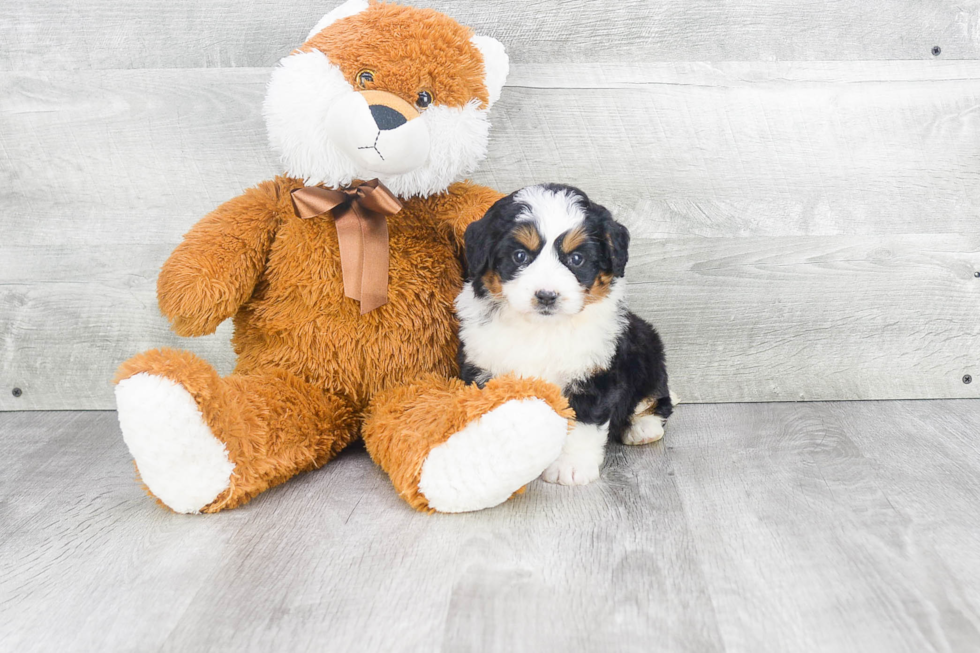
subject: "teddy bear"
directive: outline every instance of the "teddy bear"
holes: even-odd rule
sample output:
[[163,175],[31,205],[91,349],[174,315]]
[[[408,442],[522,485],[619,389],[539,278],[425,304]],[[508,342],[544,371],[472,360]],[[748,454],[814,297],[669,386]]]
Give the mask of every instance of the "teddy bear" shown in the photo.
[[462,180],[486,157],[489,132],[488,110],[499,97],[509,66],[503,46],[432,10],[365,0],[350,0],[323,17],[300,47],[281,60],[272,74],[263,107],[270,144],[279,153],[285,172],[226,202],[193,226],[163,265],[156,285],[160,309],[180,337],[211,334],[222,321],[233,318],[236,368],[222,378],[210,364],[191,353],[164,348],[144,352],[121,364],[114,380],[120,428],[147,492],[177,513],[212,513],[239,506],[299,473],[322,467],[358,437],[406,503],[421,511],[464,512],[496,506],[519,492],[559,457],[573,413],[557,387],[540,380],[505,376],[478,389],[457,379],[458,330],[452,304],[462,285],[463,232],[503,194]]

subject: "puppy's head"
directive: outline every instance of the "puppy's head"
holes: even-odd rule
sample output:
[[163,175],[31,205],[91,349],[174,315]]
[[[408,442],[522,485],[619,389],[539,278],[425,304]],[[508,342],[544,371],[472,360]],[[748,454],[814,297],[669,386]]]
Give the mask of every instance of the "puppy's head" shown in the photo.
[[272,146],[280,153],[288,175],[334,187],[347,185],[353,180],[377,177],[400,197],[435,194],[470,173],[486,155],[489,129],[488,109],[499,96],[509,67],[503,46],[491,37],[477,36],[447,16],[432,10],[365,0],[349,0],[323,17],[299,49],[284,58],[273,72],[263,109]]
[[565,185],[547,184],[524,188],[496,202],[482,219],[470,225],[465,235],[468,276],[477,297],[508,305],[518,312],[530,316],[568,316],[580,313],[586,306],[606,299],[619,278],[624,276],[628,255],[629,231],[614,220],[608,210],[592,201],[579,189]]

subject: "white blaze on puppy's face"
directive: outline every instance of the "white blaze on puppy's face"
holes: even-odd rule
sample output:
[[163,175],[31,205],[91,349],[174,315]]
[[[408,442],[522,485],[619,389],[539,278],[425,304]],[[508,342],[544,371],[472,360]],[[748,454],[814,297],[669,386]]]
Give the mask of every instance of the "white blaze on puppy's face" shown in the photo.
[[[502,284],[502,292],[507,301],[514,309],[529,315],[575,315],[583,309],[585,301],[585,290],[570,269],[558,258],[557,240],[584,222],[585,214],[578,197],[570,193],[553,191],[537,186],[522,189],[514,198],[528,207],[518,221],[533,224],[543,241],[540,252],[528,266],[522,270],[512,279]],[[554,305],[543,307],[537,293],[555,293]]]

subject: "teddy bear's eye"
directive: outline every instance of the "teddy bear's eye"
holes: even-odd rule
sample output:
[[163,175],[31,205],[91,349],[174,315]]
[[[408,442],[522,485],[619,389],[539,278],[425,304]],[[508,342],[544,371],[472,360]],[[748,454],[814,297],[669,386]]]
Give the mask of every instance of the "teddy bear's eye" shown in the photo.
[[356,76],[356,81],[358,86],[362,88],[366,88],[367,84],[373,83],[375,80],[375,75],[373,71],[365,69],[359,72]]
[[418,93],[416,102],[416,106],[420,108],[424,108],[428,106],[432,103],[433,99],[432,94],[428,91],[423,90]]

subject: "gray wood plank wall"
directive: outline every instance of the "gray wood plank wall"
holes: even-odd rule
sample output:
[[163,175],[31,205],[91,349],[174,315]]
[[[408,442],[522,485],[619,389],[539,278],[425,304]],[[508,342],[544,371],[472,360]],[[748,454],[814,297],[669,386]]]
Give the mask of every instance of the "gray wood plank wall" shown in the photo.
[[[505,191],[543,180],[577,184],[615,211],[637,236],[629,273],[632,302],[664,333],[675,388],[684,400],[695,402],[956,397],[980,397],[980,383],[963,384],[964,375],[980,376],[980,61],[980,1],[898,0],[815,2],[558,2],[520,4],[459,0],[430,4],[508,45],[514,68],[494,114],[490,156],[475,179]],[[44,1],[0,6],[0,267],[0,409],[113,408],[108,380],[117,364],[142,349],[164,345],[193,349],[227,372],[232,363],[227,324],[213,337],[185,341],[170,334],[154,304],[156,271],[183,232],[213,207],[279,170],[266,142],[259,108],[270,67],[335,3],[211,2],[64,2]]]

